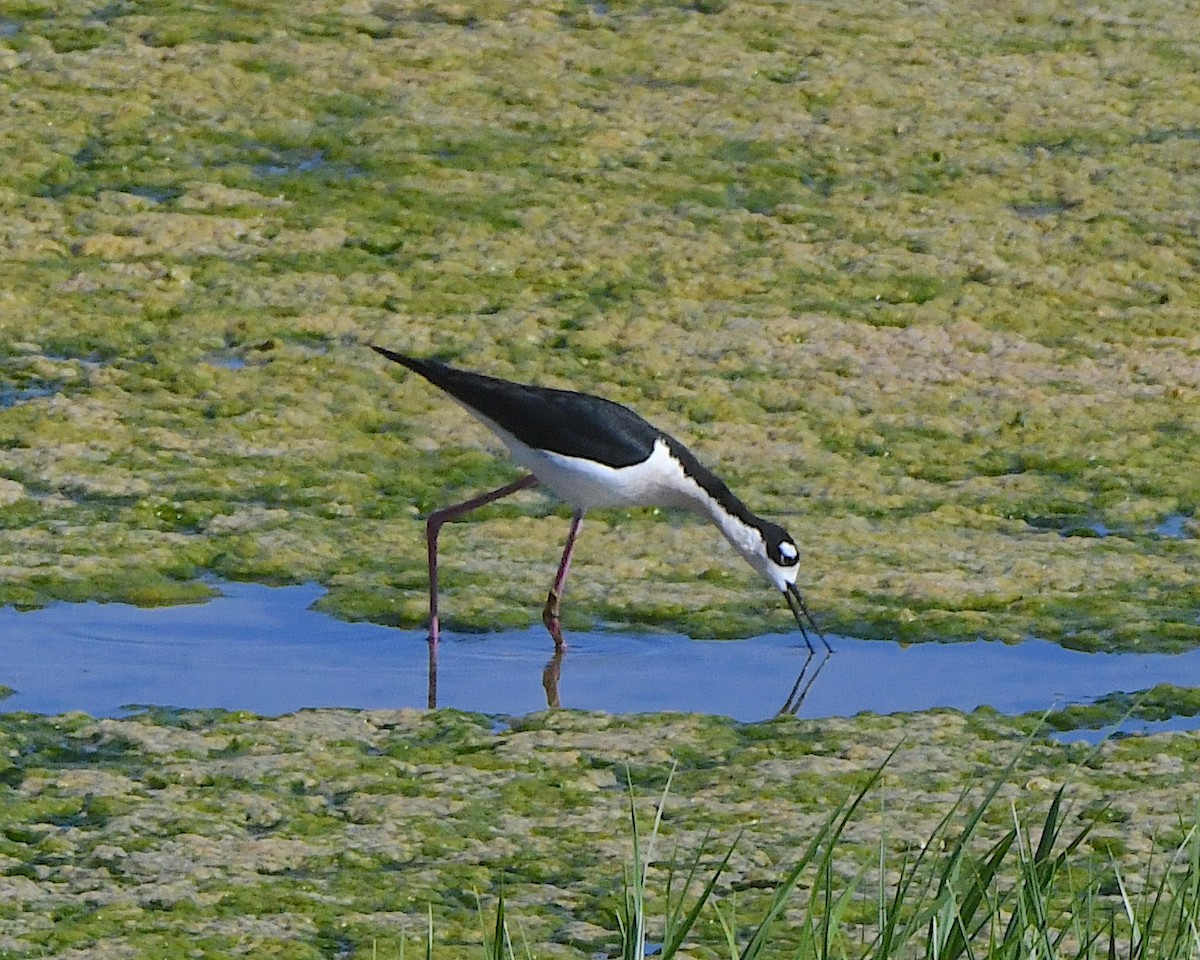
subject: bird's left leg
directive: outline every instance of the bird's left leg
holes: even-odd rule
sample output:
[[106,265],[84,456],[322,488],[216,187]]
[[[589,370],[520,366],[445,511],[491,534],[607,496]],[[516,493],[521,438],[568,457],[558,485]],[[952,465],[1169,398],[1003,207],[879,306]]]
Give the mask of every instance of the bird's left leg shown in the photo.
[[529,474],[496,490],[477,496],[469,500],[436,511],[427,518],[426,529],[429,578],[429,644],[436,646],[440,638],[438,563],[438,536],[442,526],[482,506],[521,490],[536,486],[540,483],[533,474]]
[[562,634],[559,611],[561,598],[571,561],[575,544],[583,522],[584,509],[577,509],[573,516],[566,543],[553,585],[548,595],[543,612],[543,621],[554,641],[556,650],[564,649],[566,644]]

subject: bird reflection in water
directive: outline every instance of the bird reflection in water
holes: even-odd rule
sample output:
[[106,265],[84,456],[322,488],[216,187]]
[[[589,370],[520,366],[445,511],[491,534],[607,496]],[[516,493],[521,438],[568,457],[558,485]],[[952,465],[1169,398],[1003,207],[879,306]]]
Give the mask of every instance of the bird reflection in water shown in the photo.
[[[809,649],[800,671],[783,704],[775,715],[779,717],[797,715],[826,665],[833,655],[828,649],[810,672],[817,655],[814,650]],[[542,671],[541,678],[548,709],[561,709],[560,683],[567,650],[565,646],[556,649]],[[429,709],[437,709],[438,669],[438,644],[429,643],[428,699],[427,704]]]
[[547,706],[552,709],[557,709],[562,707],[559,691],[559,684],[565,652],[565,648],[557,648],[551,658],[547,663],[542,672],[542,684],[546,694]]
[[775,716],[796,716],[825,666],[832,657],[832,652],[827,650],[811,675],[806,677],[816,655],[811,648],[807,653],[805,662],[784,704]]
[[432,710],[437,708],[438,651],[438,644],[430,642],[428,646],[429,661],[428,666],[428,676],[427,707]]

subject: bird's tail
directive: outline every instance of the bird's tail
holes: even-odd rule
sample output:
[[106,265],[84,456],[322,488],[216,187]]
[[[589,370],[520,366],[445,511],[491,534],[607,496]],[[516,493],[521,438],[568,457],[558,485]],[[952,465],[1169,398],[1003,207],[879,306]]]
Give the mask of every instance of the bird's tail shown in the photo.
[[373,344],[368,344],[370,348],[386,358],[403,366],[440,387],[446,389],[445,381],[447,373],[451,370],[439,362],[416,358]]
[[421,367],[424,366],[424,362],[408,356],[374,344],[367,344],[371,349],[390,360],[394,361],[419,374],[422,373]]
[[435,386],[445,391],[474,411],[489,409],[492,405],[490,398],[496,387],[504,383],[494,378],[448,366],[438,361],[415,358],[373,344],[369,344],[374,351],[419,375]]

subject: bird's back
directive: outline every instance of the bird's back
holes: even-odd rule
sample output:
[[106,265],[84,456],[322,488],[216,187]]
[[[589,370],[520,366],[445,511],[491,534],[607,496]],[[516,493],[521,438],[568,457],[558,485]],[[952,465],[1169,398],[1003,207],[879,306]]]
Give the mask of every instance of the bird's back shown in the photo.
[[531,449],[591,460],[613,467],[628,467],[646,460],[662,433],[629,408],[603,398],[577,392],[516,383],[451,367],[436,361],[414,358],[373,345],[377,352],[415,372],[474,412],[495,424]]
[[[753,514],[722,480],[700,462],[685,445],[623,405],[589,394],[522,384],[447,366],[437,361],[415,358],[372,345],[373,350],[413,371],[441,389],[488,423],[511,435],[527,450],[512,450],[517,460],[566,500],[581,506],[669,506],[693,509],[714,517],[721,514],[758,529],[769,525]],[[576,460],[566,464],[546,453]]]

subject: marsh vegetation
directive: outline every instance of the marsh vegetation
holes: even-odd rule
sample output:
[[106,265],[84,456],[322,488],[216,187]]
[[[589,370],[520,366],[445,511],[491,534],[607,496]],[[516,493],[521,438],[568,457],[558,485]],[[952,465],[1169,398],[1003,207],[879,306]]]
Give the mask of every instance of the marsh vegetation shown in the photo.
[[[324,607],[340,616],[414,628],[426,615],[422,518],[437,505],[513,478],[481,428],[362,349],[367,338],[505,377],[607,394],[676,433],[760,510],[801,538],[805,595],[829,632],[908,641],[1039,638],[1083,649],[1180,650],[1200,641],[1200,361],[1194,8],[1181,0],[1082,7],[1011,3],[830,3],[324,0],[152,4],[14,0],[0,19],[0,602],[32,609],[57,599],[170,604],[210,595],[206,577],[328,586]],[[296,958],[419,955],[431,922],[437,957],[481,955],[499,894],[536,955],[580,958],[617,950],[629,848],[626,769],[646,819],[675,764],[659,840],[707,878],[733,849],[694,932],[696,956],[750,955],[755,923],[794,879],[764,956],[1195,956],[1197,736],[1134,737],[1091,748],[1028,735],[1031,719],[947,712],[742,725],[706,716],[536,713],[497,734],[491,717],[454,713],[315,711],[281,716],[157,710],[127,720],[0,714],[0,957],[274,956]],[[742,638],[786,626],[787,610],[704,527],[636,510],[594,517],[576,559],[566,630],[604,624]],[[531,493],[448,531],[442,585],[449,629],[486,630],[534,622],[568,514]],[[643,889],[656,916],[666,891],[660,860]],[[883,770],[847,821],[834,812],[861,793],[873,770]]]

